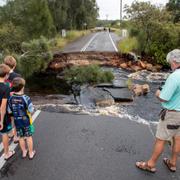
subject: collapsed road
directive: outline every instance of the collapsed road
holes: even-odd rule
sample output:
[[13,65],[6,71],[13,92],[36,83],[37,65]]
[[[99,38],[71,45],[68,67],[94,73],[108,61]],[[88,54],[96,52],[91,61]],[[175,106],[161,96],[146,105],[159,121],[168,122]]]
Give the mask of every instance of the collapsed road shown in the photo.
[[[15,149],[16,155],[7,162],[3,161],[2,142],[0,145],[1,154],[0,161],[0,176],[2,180],[18,180],[22,179],[31,180],[37,180],[41,179],[46,180],[116,180],[139,180],[143,179],[148,180],[172,180],[170,179],[180,180],[179,168],[175,174],[170,173],[163,164],[161,158],[157,165],[158,172],[155,174],[149,174],[146,172],[142,172],[135,168],[135,162],[140,159],[148,158],[152,149],[154,137],[154,129],[147,123],[145,124],[133,121],[128,116],[124,117],[119,116],[119,117],[76,114],[68,113],[59,113],[43,111],[36,111],[34,118],[35,122],[36,132],[34,136],[34,146],[37,152],[37,154],[33,161],[29,161],[28,159],[21,159],[21,152],[14,143],[11,142],[10,149]],[[95,35],[96,34],[91,34],[69,45],[64,49],[65,54],[61,52],[56,54],[54,59],[50,64],[49,68],[56,70],[58,74],[64,67],[64,64],[73,65],[73,61],[79,63],[79,59],[74,59],[75,57],[71,53],[67,55],[67,52],[73,52],[84,51],[80,54],[76,53],[77,57],[83,57],[80,61],[82,63],[90,63],[90,60],[83,62],[85,51],[93,50],[110,51],[109,54],[116,62],[118,66],[126,62],[119,61],[119,56],[114,47],[107,32],[102,32]],[[101,62],[109,56],[101,54],[100,59],[93,53],[89,51],[89,56],[85,55],[95,61]],[[144,104],[139,103],[140,107],[136,110],[143,110],[144,105],[148,106],[150,99],[147,104],[148,99],[144,99]],[[163,156],[169,156],[170,150],[168,146]],[[48,103],[52,103],[51,95],[49,96]],[[108,62],[112,63],[112,59],[110,57]],[[128,63],[123,65],[130,67]],[[72,57],[69,62],[68,57]],[[99,36],[100,41],[96,40]],[[148,114],[152,113],[149,109]],[[63,66],[58,65],[63,63]],[[105,47],[101,47],[105,44]]]

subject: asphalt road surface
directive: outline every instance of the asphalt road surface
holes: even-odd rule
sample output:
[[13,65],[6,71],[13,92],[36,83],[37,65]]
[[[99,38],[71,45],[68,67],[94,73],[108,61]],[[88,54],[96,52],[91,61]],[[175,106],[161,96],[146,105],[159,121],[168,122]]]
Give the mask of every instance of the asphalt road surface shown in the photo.
[[63,52],[76,52],[93,51],[97,51],[104,52],[102,51],[113,52],[117,52],[117,44],[121,37],[120,37],[114,33],[110,33],[107,31],[102,31],[104,32],[99,32],[90,34],[81,38],[77,40],[72,43],[71,43],[64,48]]
[[[154,136],[149,126],[125,119],[103,116],[97,116],[79,115],[55,113],[41,112],[35,122],[36,130],[34,137],[35,147],[37,154],[33,161],[26,159],[21,159],[21,154],[19,148],[16,148],[16,154],[12,159],[5,163],[4,167],[1,170],[1,180],[81,180],[173,180],[180,180],[180,171],[173,173],[169,172],[162,162],[162,156],[160,159],[157,166],[158,171],[154,174],[138,170],[134,165],[136,160],[145,160],[151,153]],[[168,156],[169,152],[169,148],[167,148],[166,152],[163,156]]]

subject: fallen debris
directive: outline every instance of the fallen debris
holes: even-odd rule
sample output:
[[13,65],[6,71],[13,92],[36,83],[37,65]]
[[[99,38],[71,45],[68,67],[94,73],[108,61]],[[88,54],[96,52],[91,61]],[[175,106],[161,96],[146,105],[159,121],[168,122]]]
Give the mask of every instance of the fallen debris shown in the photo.
[[141,85],[137,84],[135,84],[134,86],[133,84],[132,90],[136,96],[146,95],[149,91],[150,93],[150,88],[148,84]]

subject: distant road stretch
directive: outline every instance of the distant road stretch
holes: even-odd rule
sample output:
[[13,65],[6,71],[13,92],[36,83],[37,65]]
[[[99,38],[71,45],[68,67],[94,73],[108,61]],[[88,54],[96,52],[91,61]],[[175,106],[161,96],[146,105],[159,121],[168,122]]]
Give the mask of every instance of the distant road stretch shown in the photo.
[[71,43],[64,48],[63,52],[76,52],[93,51],[103,51],[116,52],[118,51],[117,46],[118,41],[122,38],[120,37],[114,33],[104,32],[96,32],[98,33],[93,33],[83,37],[72,43]]

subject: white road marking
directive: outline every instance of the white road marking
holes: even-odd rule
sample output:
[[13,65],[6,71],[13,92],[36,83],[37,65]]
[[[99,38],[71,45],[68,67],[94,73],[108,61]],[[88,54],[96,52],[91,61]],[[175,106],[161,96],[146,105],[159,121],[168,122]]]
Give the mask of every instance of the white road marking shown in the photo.
[[[0,158],[0,169],[3,167],[6,162],[6,160],[4,160],[4,156],[2,155]],[[38,110],[33,114],[32,119],[33,123],[35,120],[39,115],[41,111],[39,110]],[[15,149],[18,145],[19,144],[14,144],[13,141],[9,147],[10,150],[15,150]],[[1,142],[0,148],[2,148],[1,151],[3,150],[3,146]]]
[[109,36],[113,46],[116,52],[118,52],[118,50],[109,32]]
[[81,50],[81,52],[87,51],[86,50],[91,43],[96,37],[98,34],[97,32],[88,42]]

